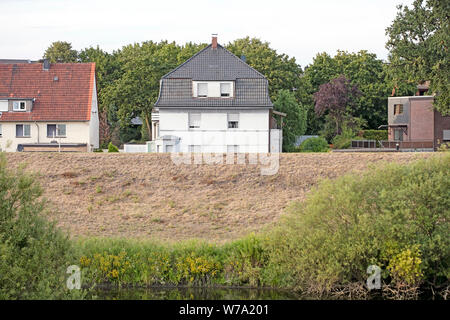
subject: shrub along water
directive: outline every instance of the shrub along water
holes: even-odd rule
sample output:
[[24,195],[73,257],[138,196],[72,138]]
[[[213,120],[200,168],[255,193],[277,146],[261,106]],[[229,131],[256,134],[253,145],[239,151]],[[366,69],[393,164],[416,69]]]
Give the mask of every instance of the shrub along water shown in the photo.
[[6,168],[6,161],[4,155],[0,153],[0,299],[42,299],[77,298],[83,297],[85,291],[75,291],[69,292],[66,286],[66,271],[68,266],[75,262],[72,244],[69,239],[44,218],[43,213],[45,206],[44,201],[39,198],[42,194],[42,190],[36,182],[33,176],[23,172],[23,167],[15,171],[11,171]]
[[368,170],[365,174],[350,174],[337,179],[324,181],[312,192],[304,203],[295,203],[281,223],[270,235],[269,262],[265,267],[268,274],[275,274],[274,279],[283,279],[281,284],[291,286],[309,294],[318,295],[356,291],[360,293],[368,292],[360,289],[368,277],[367,269],[370,264],[381,267],[385,294],[394,297],[416,297],[421,291],[432,288],[445,294],[448,290],[450,273],[449,264],[450,253],[449,249],[450,167],[450,154],[406,164],[390,164]]

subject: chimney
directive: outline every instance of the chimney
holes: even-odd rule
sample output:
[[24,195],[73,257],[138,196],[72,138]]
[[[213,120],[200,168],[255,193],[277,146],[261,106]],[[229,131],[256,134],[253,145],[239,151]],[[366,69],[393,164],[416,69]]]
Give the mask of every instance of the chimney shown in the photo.
[[217,34],[212,34],[212,49],[217,49]]
[[44,59],[43,62],[43,70],[48,71],[50,68],[50,61],[48,59]]

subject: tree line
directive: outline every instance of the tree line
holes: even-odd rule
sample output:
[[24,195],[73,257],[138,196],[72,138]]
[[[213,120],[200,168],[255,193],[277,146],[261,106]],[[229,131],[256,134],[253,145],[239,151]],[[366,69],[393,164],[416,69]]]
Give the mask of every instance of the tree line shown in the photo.
[[[389,57],[386,63],[372,53],[362,50],[356,53],[339,51],[333,56],[325,52],[316,54],[312,63],[302,68],[294,58],[273,49],[268,42],[248,37],[235,40],[224,46],[238,57],[245,56],[248,64],[260,72],[268,79],[270,96],[276,110],[287,113],[283,129],[284,151],[292,150],[297,136],[304,134],[321,135],[330,142],[344,132],[354,134],[362,129],[377,129],[379,125],[387,124],[387,97],[393,95],[399,96],[415,94],[417,83],[430,80],[430,93],[436,93],[435,108],[445,114],[449,113],[449,25],[448,20],[449,2],[434,0],[416,0],[411,8],[399,6],[397,16],[387,29]],[[205,43],[187,43],[182,45],[166,41],[157,42],[147,41],[128,45],[109,53],[96,46],[77,51],[66,41],[53,42],[43,55],[52,62],[95,62],[101,127],[101,142],[103,146],[112,141],[115,145],[131,141],[143,141],[151,139],[150,120],[152,108],[158,97],[160,78],[205,47]],[[138,116],[144,121],[140,128],[131,125],[131,119]]]

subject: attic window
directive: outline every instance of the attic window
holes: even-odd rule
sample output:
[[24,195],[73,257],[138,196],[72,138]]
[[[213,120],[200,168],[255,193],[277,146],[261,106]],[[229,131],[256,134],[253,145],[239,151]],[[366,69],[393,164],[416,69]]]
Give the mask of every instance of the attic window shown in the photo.
[[230,97],[231,95],[231,84],[229,83],[220,83],[220,91],[221,97]]
[[197,96],[200,97],[207,97],[208,95],[208,84],[206,83],[198,83],[197,86]]
[[13,104],[13,111],[26,111],[26,105],[25,101],[14,101]]

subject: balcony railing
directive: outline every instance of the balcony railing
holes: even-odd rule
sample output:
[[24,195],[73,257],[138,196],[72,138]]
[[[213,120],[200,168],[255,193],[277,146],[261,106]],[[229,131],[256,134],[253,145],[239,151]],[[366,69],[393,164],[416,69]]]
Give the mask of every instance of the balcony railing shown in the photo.
[[395,149],[433,149],[434,145],[433,140],[420,140],[406,141],[370,140],[352,140],[351,145],[351,149],[370,149],[374,148]]

